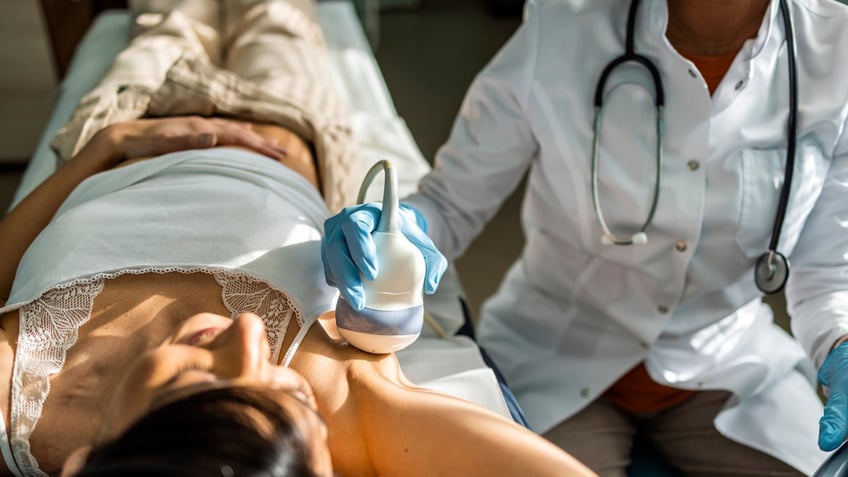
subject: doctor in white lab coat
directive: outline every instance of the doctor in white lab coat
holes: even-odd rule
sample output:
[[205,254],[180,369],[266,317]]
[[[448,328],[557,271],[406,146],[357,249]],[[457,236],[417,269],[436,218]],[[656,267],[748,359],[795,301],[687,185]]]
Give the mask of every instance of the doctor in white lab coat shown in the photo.
[[[411,236],[426,219],[428,236],[448,259],[459,257],[528,171],[522,214],[525,248],[496,293],[483,307],[477,336],[506,376],[532,426],[603,475],[623,475],[632,436],[637,429],[654,442],[673,465],[691,475],[709,471],[729,475],[810,475],[827,453],[844,439],[848,405],[848,348],[835,347],[848,330],[848,10],[832,0],[786,0],[794,26],[798,90],[797,148],[791,191],[777,250],[792,262],[786,293],[794,338],[778,328],[754,281],[755,262],[768,248],[785,173],[789,104],[787,38],[778,1],[642,0],[634,25],[635,50],[657,65],[665,90],[665,129],[657,206],[643,245],[617,246],[602,243],[602,229],[593,207],[591,175],[595,86],[605,65],[625,51],[628,0],[528,0],[523,25],[473,82],[448,140],[438,153],[433,172],[422,180],[419,192],[404,201],[410,214],[404,230]],[[616,70],[605,89],[597,191],[602,216],[616,234],[626,237],[640,229],[649,214],[657,178],[654,87],[645,69],[627,65]],[[362,306],[358,272],[373,277],[375,266],[369,236],[374,207],[349,208],[327,222],[326,275],[355,306]],[[824,409],[816,394],[816,373],[830,354],[827,370],[821,377],[832,393],[826,422],[818,426]],[[430,269],[429,288],[435,288],[439,270]]]

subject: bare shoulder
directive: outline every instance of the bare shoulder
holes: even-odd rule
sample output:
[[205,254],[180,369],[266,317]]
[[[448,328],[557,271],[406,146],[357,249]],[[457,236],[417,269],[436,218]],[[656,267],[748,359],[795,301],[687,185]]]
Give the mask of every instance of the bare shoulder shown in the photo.
[[415,386],[404,375],[395,355],[372,355],[344,345],[343,340],[333,339],[331,324],[326,335],[322,327],[317,326],[292,364],[295,369],[303,373],[313,387],[320,409],[329,425],[329,443],[336,470],[342,475],[372,475],[409,477],[519,475],[530,477],[595,475],[573,458],[536,434],[489,410],[465,400]]
[[388,382],[372,393],[372,399],[362,402],[360,410],[367,424],[367,445],[379,475],[412,477],[461,475],[469,477],[499,475],[523,475],[529,477],[589,476],[594,474],[575,459],[540,436],[504,417],[473,403],[440,393],[395,382]]
[[[11,422],[9,405],[10,401],[11,385],[11,381],[18,330],[19,316],[17,311],[13,311],[0,316],[0,411],[6,423]],[[2,458],[0,460],[0,476],[12,475]]]

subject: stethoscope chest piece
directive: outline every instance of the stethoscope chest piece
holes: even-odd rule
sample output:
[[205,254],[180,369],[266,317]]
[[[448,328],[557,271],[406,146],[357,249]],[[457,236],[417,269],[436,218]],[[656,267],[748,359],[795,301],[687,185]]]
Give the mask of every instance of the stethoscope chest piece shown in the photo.
[[789,272],[789,263],[787,258],[782,254],[775,250],[771,250],[759,256],[755,268],[755,283],[759,290],[766,294],[773,294],[779,292],[784,286],[788,278]]

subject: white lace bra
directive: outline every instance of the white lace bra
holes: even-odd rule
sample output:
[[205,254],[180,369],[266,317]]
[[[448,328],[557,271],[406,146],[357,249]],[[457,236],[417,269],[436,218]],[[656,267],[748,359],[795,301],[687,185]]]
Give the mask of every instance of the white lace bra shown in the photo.
[[46,476],[31,453],[29,439],[41,415],[43,405],[50,391],[50,376],[62,370],[67,352],[76,342],[79,328],[89,320],[94,300],[103,288],[104,280],[128,273],[183,273],[210,272],[221,286],[223,302],[233,318],[244,312],[254,312],[263,319],[271,351],[271,360],[277,360],[291,317],[296,319],[300,329],[281,363],[287,367],[314,320],[314,316],[306,324],[297,304],[284,293],[263,280],[234,271],[173,268],[153,270],[129,270],[117,273],[103,274],[56,287],[32,302],[19,309],[20,325],[12,379],[10,424],[8,433],[0,413],[0,449],[7,464],[16,476]]

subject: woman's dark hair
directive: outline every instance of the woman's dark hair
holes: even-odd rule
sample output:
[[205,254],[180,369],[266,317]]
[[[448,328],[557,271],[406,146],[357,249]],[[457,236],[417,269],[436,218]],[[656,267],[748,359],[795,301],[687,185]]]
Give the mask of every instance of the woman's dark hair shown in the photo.
[[203,391],[163,406],[142,417],[120,436],[93,449],[77,476],[194,476],[317,477],[310,467],[311,453],[305,438],[293,424],[283,408],[273,396],[280,392],[248,387],[228,387]]

